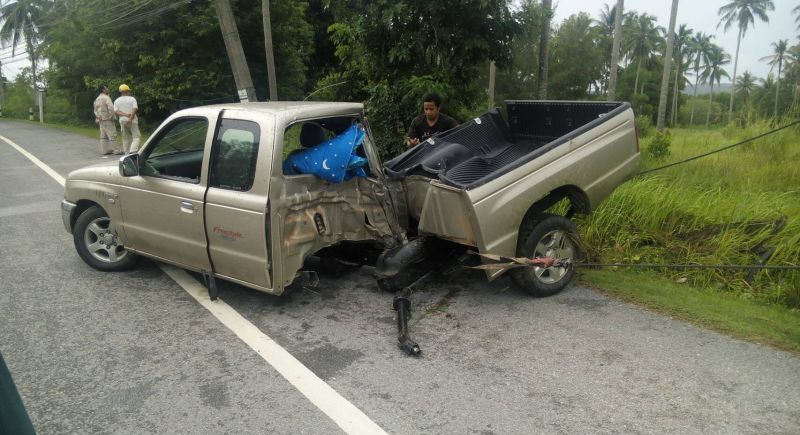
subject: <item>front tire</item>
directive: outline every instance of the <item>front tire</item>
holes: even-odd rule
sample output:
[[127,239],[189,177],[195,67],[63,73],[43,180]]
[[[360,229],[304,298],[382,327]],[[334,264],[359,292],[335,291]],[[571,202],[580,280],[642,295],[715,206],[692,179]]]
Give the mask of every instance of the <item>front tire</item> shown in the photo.
[[[582,255],[580,248],[577,228],[573,222],[564,217],[552,215],[544,215],[526,235],[521,233],[519,237],[525,237],[518,249],[517,255],[524,256],[528,258],[549,257],[563,260],[578,261]],[[576,274],[572,267],[547,267],[530,266],[515,269],[511,273],[512,278],[519,287],[536,297],[544,297],[556,294],[565,288]]]
[[136,255],[126,250],[120,241],[114,224],[101,207],[93,206],[82,212],[77,219],[73,231],[73,239],[76,250],[83,261],[96,270],[105,271],[119,271],[131,268],[135,263],[137,259]]

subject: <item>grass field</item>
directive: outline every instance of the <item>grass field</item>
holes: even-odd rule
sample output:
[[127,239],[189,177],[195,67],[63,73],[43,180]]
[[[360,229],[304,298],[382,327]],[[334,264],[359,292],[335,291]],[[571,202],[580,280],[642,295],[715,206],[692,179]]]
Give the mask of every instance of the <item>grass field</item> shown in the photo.
[[[624,184],[591,215],[576,219],[590,261],[600,262],[679,264],[756,264],[768,257],[767,265],[800,265],[800,129],[796,126],[753,142],[694,161],[638,177]],[[589,271],[583,275],[586,282],[604,288],[617,287],[624,299],[670,313],[681,312],[694,321],[724,331],[739,330],[734,335],[748,337],[749,333],[744,331],[737,311],[731,311],[726,323],[719,320],[718,308],[724,311],[728,297],[767,309],[778,307],[796,316],[783,319],[800,325],[800,271],[690,270],[653,271],[644,275],[634,270],[618,268],[612,271]],[[681,160],[731,144],[773,129],[764,122],[746,128],[690,129],[672,129],[671,154],[658,160],[647,153],[648,138],[642,138],[642,170]],[[664,303],[667,298],[652,289],[635,294],[644,276],[655,277],[686,291],[703,292],[704,298],[679,298],[671,304]],[[783,337],[793,344],[778,347],[800,350],[800,336],[796,332]],[[715,305],[715,315],[710,317],[708,309]]]

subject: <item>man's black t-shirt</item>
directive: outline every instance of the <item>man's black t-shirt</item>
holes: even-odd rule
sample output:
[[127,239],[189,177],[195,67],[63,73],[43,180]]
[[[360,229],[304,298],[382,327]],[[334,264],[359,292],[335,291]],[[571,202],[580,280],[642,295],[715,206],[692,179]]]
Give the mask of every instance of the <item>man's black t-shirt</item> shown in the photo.
[[454,119],[444,114],[440,113],[437,121],[433,126],[429,126],[424,114],[415,117],[410,126],[408,133],[408,138],[417,138],[421,142],[427,139],[437,133],[449,130],[459,125],[459,123]]

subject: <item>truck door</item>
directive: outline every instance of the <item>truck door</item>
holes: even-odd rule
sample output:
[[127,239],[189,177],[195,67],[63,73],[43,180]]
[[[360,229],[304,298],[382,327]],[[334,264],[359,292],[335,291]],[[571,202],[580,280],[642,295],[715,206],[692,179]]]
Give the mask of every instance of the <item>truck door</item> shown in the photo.
[[119,202],[123,217],[123,229],[128,239],[126,245],[133,249],[191,269],[208,270],[209,265],[204,227],[203,200],[206,188],[201,177],[203,172],[205,143],[210,142],[211,130],[208,125],[213,125],[215,118],[210,119],[204,116],[187,116],[174,119],[156,133],[155,137],[148,142],[140,154],[142,165],[139,175],[128,178],[126,184],[119,192]]
[[272,288],[270,265],[269,218],[268,199],[272,158],[272,124],[256,114],[233,110],[225,110],[221,116],[212,147],[209,168],[209,180],[205,206],[206,230],[208,241],[208,252],[215,274],[246,285],[268,291]]

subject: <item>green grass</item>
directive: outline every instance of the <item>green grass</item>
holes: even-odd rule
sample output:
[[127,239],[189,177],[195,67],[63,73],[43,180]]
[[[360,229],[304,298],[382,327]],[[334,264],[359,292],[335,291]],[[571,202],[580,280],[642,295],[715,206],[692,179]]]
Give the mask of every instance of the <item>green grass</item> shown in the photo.
[[742,339],[770,346],[800,355],[800,311],[777,305],[763,305],[741,296],[706,288],[700,288],[678,283],[653,272],[634,272],[621,269],[582,269],[579,276],[580,282],[610,296],[648,308],[663,314]]
[[[724,264],[756,264],[763,249],[774,249],[769,265],[800,265],[800,146],[797,139],[800,128],[793,127],[751,143],[691,162],[639,177],[624,184],[591,215],[576,219],[590,260],[602,262]],[[693,270],[684,274],[692,285],[718,289],[734,295],[767,303],[779,303],[791,308],[800,308],[800,271],[761,271],[751,277],[745,270]],[[671,155],[657,160],[647,153],[648,137],[642,140],[643,154],[642,169],[652,168],[728,145],[772,129],[766,122],[745,128],[672,129]]]

